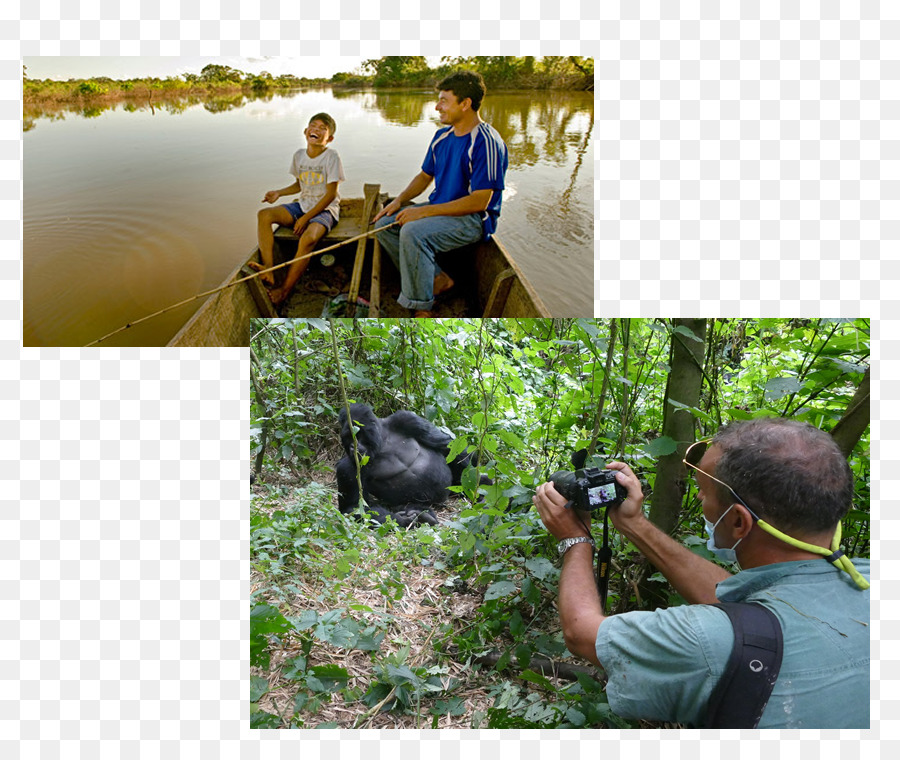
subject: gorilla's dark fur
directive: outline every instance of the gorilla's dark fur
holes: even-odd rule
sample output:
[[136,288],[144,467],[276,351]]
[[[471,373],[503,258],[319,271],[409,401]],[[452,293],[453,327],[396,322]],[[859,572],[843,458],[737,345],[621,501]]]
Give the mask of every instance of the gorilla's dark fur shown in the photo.
[[[449,463],[446,459],[452,437],[412,412],[398,411],[384,418],[377,418],[370,407],[364,404],[351,404],[349,413],[356,424],[356,437],[360,457],[368,454],[369,460],[361,469],[361,482],[370,517],[382,524],[389,516],[405,527],[418,523],[437,524],[437,519],[432,507],[448,499],[450,485],[458,485],[464,468],[469,464],[470,456],[462,453]],[[359,503],[359,497],[353,453],[353,442],[345,409],[340,409],[341,439],[345,454],[336,465],[340,512],[345,513],[353,511]],[[482,475],[482,482],[491,483],[489,479]]]

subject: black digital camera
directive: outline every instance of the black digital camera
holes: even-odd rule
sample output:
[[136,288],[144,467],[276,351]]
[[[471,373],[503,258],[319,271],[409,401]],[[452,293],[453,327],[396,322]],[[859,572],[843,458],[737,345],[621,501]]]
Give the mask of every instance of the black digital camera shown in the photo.
[[592,512],[620,504],[627,496],[627,490],[615,480],[616,471],[596,468],[587,468],[573,471],[559,471],[551,475],[549,479],[553,482],[556,490],[580,510]]

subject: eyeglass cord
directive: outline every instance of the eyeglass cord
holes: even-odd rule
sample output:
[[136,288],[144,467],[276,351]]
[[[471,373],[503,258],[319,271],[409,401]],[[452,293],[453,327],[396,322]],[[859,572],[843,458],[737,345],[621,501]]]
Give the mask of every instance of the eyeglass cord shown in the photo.
[[840,541],[842,533],[842,526],[839,521],[832,541],[830,550],[823,547],[811,544],[792,538],[760,519],[756,524],[762,529],[771,535],[792,546],[821,556],[834,565],[838,569],[848,573],[858,587],[862,590],[868,589],[870,585],[856,569],[850,560],[840,548]]

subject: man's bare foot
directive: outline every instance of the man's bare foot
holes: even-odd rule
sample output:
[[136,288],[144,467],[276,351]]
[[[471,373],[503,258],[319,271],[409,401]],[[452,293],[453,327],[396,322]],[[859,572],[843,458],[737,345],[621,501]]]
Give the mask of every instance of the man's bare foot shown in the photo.
[[414,312],[414,318],[433,318],[436,316],[434,312],[421,310]]
[[274,288],[269,290],[268,294],[273,304],[277,305],[286,299],[289,293],[282,288]]
[[[271,271],[262,275],[258,278],[268,287],[274,287],[274,275]],[[248,266],[255,271],[261,271],[269,268],[259,263],[251,261],[252,262],[248,262]]]
[[445,292],[454,286],[454,281],[444,272],[442,272],[434,278],[433,293],[434,297],[441,294]]

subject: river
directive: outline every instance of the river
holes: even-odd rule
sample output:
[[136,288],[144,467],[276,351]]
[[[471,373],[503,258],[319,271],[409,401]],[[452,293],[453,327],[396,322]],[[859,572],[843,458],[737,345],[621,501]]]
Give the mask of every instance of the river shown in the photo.
[[[242,95],[157,102],[129,101],[103,106],[24,107],[24,343],[28,346],[81,346],[145,315],[217,286],[256,245],[256,217],[264,192],[291,184],[288,172],[292,153],[305,144],[302,133],[311,114],[328,111],[338,123],[333,147],[340,153],[347,179],[339,188],[343,197],[361,196],[363,183],[379,183],[384,191],[397,194],[417,172],[438,123],[433,92],[385,91],[350,92],[314,89],[259,97]],[[590,316],[593,311],[593,100],[591,92],[489,92],[479,114],[499,131],[509,147],[510,162],[498,235],[554,316]],[[164,345],[201,303],[195,302],[121,332],[103,345]]]

